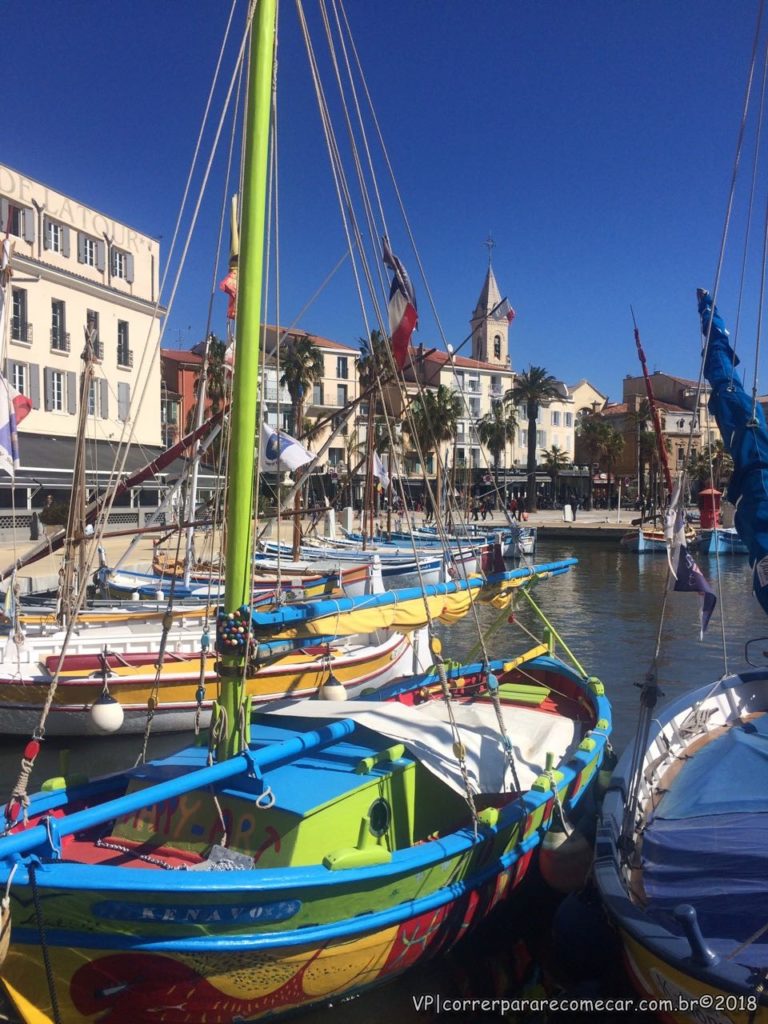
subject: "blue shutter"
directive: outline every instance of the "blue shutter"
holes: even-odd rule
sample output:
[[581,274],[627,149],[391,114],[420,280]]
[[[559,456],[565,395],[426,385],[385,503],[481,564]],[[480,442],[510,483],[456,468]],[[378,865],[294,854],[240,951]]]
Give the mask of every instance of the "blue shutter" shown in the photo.
[[134,258],[132,254],[126,252],[125,256],[126,262],[126,273],[125,278],[128,283],[133,283],[134,279]]
[[82,233],[78,232],[77,239],[77,259],[79,263],[85,263],[85,237]]
[[62,226],[62,255],[67,258],[70,256],[70,229],[66,226]]
[[109,385],[106,378],[100,378],[99,383],[101,392],[100,397],[100,414],[102,419],[107,419],[109,414]]
[[49,249],[49,236],[48,227],[49,219],[45,216],[43,219],[43,245],[45,249]]
[[96,264],[99,271],[103,272],[105,268],[105,243],[99,240],[96,244]]

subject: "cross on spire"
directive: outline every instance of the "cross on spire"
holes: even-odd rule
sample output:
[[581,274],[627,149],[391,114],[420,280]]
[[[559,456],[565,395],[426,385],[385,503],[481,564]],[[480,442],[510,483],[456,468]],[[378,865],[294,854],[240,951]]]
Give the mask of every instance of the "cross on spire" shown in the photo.
[[488,265],[490,269],[492,260],[492,250],[496,244],[491,235],[490,230],[488,237],[483,244],[488,248]]

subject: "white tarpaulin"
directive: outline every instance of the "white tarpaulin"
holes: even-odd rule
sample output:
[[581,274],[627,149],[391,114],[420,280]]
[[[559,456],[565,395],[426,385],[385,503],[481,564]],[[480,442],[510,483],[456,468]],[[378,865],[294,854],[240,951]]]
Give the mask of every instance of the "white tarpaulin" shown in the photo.
[[[444,702],[436,699],[413,707],[395,702],[339,701],[304,700],[271,704],[268,713],[323,719],[351,718],[357,723],[404,745],[422,764],[463,796],[465,788],[453,748],[453,736]],[[528,789],[545,767],[547,753],[554,754],[556,767],[581,739],[572,720],[533,709],[502,706],[505,728],[512,744],[517,775],[522,789]],[[466,764],[469,777],[475,791],[482,793],[499,793],[512,788],[511,778],[504,756],[496,714],[491,704],[452,704],[460,739],[466,750]]]

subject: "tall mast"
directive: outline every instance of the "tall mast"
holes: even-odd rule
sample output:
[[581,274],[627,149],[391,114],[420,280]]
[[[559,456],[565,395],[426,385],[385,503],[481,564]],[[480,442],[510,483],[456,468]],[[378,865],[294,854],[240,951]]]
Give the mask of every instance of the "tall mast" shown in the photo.
[[646,392],[653,421],[660,461],[662,466],[667,492],[666,501],[671,501],[673,491],[670,468],[666,449],[664,445],[659,411],[657,407],[650,377],[648,371],[645,354],[640,339],[639,330],[632,310],[634,329],[634,336],[645,382]]
[[[258,403],[258,376],[268,161],[277,0],[259,0],[251,29],[250,69],[244,134],[245,144],[239,266],[239,281],[236,332],[237,367],[234,376],[230,419],[231,431],[227,471],[228,483],[225,609],[231,611],[250,603],[252,586],[252,522],[254,498],[254,441],[257,425]],[[242,700],[242,670],[244,655],[222,656],[222,683],[218,706],[226,712],[226,732],[219,744],[218,755],[223,758],[237,753],[240,747],[239,713]]]

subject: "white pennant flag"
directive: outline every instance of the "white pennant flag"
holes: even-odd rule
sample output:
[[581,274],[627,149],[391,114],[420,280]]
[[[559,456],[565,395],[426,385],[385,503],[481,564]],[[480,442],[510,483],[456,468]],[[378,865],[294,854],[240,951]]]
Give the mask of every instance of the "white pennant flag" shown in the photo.
[[260,463],[262,471],[293,471],[312,461],[314,457],[299,441],[282,432],[276,432],[268,423],[262,423],[260,427]]
[[374,460],[373,475],[377,477],[382,487],[386,489],[388,487],[390,480],[389,475],[378,453],[374,451]]

